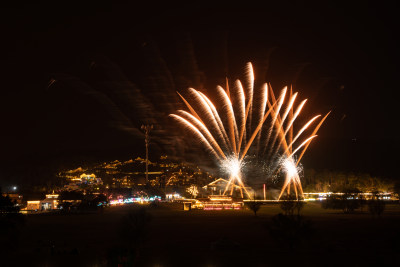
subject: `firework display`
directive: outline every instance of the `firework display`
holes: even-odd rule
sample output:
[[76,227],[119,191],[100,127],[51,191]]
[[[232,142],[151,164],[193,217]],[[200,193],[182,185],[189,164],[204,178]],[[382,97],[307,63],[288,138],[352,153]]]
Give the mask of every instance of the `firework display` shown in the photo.
[[[232,195],[234,188],[238,186],[242,197],[246,194],[246,198],[252,198],[244,184],[242,169],[246,162],[246,158],[251,155],[268,164],[273,173],[284,172],[285,176],[279,199],[285,191],[288,195],[293,192],[298,197],[303,195],[301,183],[298,171],[298,164],[329,113],[322,117],[318,114],[309,120],[296,132],[293,127],[308,99],[303,100],[296,106],[297,93],[293,93],[291,88],[284,87],[276,98],[271,86],[265,82],[259,90],[255,90],[255,79],[252,64],[248,63],[246,67],[246,79],[244,83],[237,79],[231,88],[227,79],[225,90],[222,86],[217,86],[219,108],[203,93],[189,87],[189,97],[185,98],[179,94],[189,111],[180,110],[169,115],[200,141],[210,154],[218,161],[219,165],[230,177],[223,194]],[[319,122],[309,135],[310,128],[319,118]]]

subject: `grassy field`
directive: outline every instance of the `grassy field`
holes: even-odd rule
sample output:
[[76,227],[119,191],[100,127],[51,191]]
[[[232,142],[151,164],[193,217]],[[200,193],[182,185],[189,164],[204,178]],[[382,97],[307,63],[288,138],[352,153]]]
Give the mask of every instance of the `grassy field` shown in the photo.
[[[305,234],[293,235],[296,241],[290,246],[291,237],[281,238],[273,236],[270,231],[274,226],[271,218],[281,212],[279,206],[272,204],[262,206],[256,217],[250,210],[228,211],[206,211],[200,210],[184,211],[174,207],[164,206],[146,210],[152,219],[147,223],[146,237],[137,254],[136,262],[138,266],[352,266],[400,266],[400,205],[387,205],[386,210],[380,218],[374,218],[366,211],[353,214],[344,214],[338,211],[321,209],[319,203],[307,203],[301,213],[310,226]],[[106,266],[112,252],[124,250],[124,233],[121,234],[122,218],[130,212],[137,210],[137,206],[109,207],[102,213],[78,214],[44,214],[27,216],[26,224],[21,230],[17,248],[10,251],[2,258],[2,262],[8,262],[6,266]]]

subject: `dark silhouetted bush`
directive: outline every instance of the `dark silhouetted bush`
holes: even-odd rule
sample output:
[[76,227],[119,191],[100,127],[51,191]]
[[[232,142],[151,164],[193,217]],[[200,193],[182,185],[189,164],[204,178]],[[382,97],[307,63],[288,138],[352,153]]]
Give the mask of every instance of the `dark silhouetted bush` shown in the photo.
[[383,200],[379,198],[379,192],[374,192],[373,195],[372,199],[368,201],[368,207],[369,211],[373,217],[378,216],[379,216],[384,212],[386,205],[386,204]]
[[257,216],[257,213],[261,206],[261,203],[259,202],[254,201],[250,201],[245,203],[246,207],[250,209],[252,211],[253,211],[255,216]]
[[284,214],[289,216],[293,216],[295,211],[297,211],[297,215],[300,215],[300,212],[304,206],[304,201],[293,195],[286,195],[282,197],[280,203],[280,207],[284,212]]
[[107,266],[136,266],[139,255],[140,249],[146,238],[148,233],[149,222],[151,221],[151,216],[145,208],[139,208],[133,210],[126,215],[122,218],[118,232],[122,242],[120,242],[118,246],[114,246],[108,250],[107,261]]
[[25,224],[25,216],[19,213],[19,207],[15,205],[15,204],[8,196],[4,196],[0,195],[0,254],[7,251],[16,249],[19,243],[19,240],[21,229]]
[[356,189],[349,189],[343,191],[345,192],[341,195],[333,195],[329,196],[326,200],[322,202],[322,208],[327,209],[337,209],[341,210],[346,214],[350,213],[354,213],[355,210],[361,207],[364,202],[364,200],[358,197],[360,192]]
[[144,207],[131,212],[122,218],[121,224],[119,229],[121,237],[129,247],[136,247],[143,243],[147,235],[148,229],[148,225],[151,220],[151,216]]
[[267,227],[272,238],[282,245],[287,247],[293,249],[301,243],[305,239],[309,238],[313,233],[310,220],[305,220],[303,216],[291,216],[285,215],[280,213],[272,218],[272,223],[268,224]]

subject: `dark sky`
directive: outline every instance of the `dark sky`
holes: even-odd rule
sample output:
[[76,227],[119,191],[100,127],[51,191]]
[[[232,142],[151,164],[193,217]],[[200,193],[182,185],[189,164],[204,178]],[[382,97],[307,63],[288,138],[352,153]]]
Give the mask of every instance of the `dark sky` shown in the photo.
[[[16,5],[1,8],[1,82],[1,156],[3,168],[20,169],[30,165],[60,164],[87,159],[95,160],[143,153],[143,137],[138,128],[143,122],[156,124],[153,150],[155,154],[166,153],[193,160],[185,144],[175,138],[162,138],[176,129],[168,123],[167,115],[181,105],[174,91],[184,92],[188,86],[206,87],[210,95],[217,84],[223,83],[226,74],[233,79],[241,78],[246,61],[254,62],[257,82],[270,81],[276,92],[286,85],[293,85],[303,98],[310,98],[304,113],[304,120],[314,114],[332,112],[302,163],[309,168],[364,172],[396,178],[395,163],[398,144],[396,126],[398,122],[395,96],[398,90],[397,72],[398,30],[395,7],[384,3],[362,1],[349,4],[336,1],[312,1],[305,4],[300,1],[274,1],[262,4],[244,3],[223,5],[192,4],[190,0],[186,5],[149,3],[145,6],[132,3],[123,5],[111,4],[75,5],[71,3]],[[47,89],[50,79],[57,81]]]

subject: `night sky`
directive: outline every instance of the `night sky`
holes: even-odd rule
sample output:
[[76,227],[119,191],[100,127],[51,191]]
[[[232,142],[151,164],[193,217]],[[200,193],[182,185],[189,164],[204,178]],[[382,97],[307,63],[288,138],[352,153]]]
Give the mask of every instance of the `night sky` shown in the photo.
[[257,83],[269,81],[276,92],[291,83],[302,99],[310,99],[301,117],[305,120],[316,114],[332,111],[302,162],[307,168],[365,172],[375,175],[397,178],[395,153],[398,147],[396,127],[398,123],[396,94],[398,90],[397,71],[398,31],[395,7],[384,3],[362,1],[350,4],[334,1],[300,2],[273,1],[280,3],[256,4],[245,2],[240,4],[218,5],[193,4],[191,0],[184,6],[165,2],[161,5],[150,2],[147,6],[106,4],[80,5],[51,3],[2,7],[1,12],[1,119],[1,168],[9,172],[41,165],[43,170],[51,164],[64,167],[90,160],[113,159],[144,154],[143,135],[139,130],[141,124],[150,123],[155,125],[151,151],[155,155],[167,153],[173,157],[191,162],[207,158],[191,146],[190,142],[166,115],[183,106],[175,92],[185,93],[189,86],[201,89],[211,96],[216,85],[224,83],[225,76],[242,79],[246,62],[253,61]]

